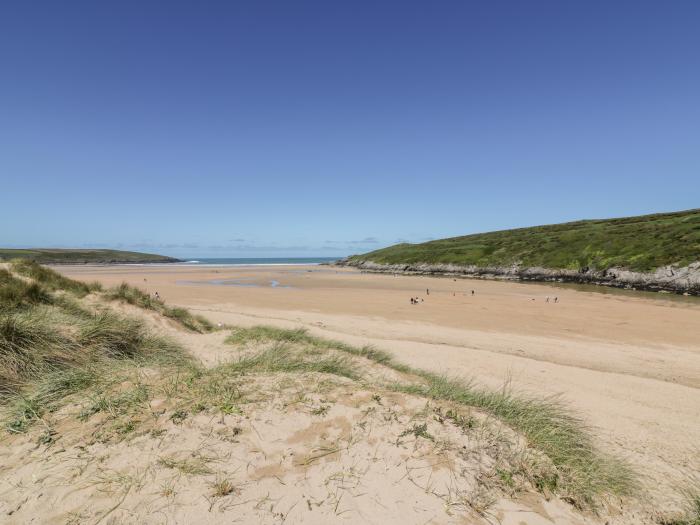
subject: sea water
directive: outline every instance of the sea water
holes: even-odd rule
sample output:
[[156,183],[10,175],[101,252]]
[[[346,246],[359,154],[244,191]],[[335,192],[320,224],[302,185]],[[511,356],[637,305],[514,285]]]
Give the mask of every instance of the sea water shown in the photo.
[[289,265],[313,265],[325,263],[330,263],[338,260],[338,257],[291,257],[289,258],[276,257],[272,258],[201,258],[183,259],[183,263],[174,263],[181,265],[199,265],[234,266]]

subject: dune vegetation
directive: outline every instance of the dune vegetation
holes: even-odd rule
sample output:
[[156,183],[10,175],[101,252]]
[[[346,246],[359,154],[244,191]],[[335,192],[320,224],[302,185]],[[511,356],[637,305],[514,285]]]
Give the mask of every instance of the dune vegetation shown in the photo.
[[686,211],[610,219],[588,220],[483,233],[430,241],[418,244],[399,244],[350,258],[350,262],[369,261],[382,264],[448,264],[485,267],[505,267],[517,264],[526,267],[579,270],[584,269],[604,270],[613,267],[643,272],[648,272],[667,265],[685,266],[698,260],[700,252],[700,209]]
[[[483,518],[502,501],[526,492],[556,499],[573,511],[605,515],[611,501],[623,506],[636,501],[641,486],[628,464],[599,450],[587,425],[556,398],[527,397],[504,388],[494,392],[462,379],[441,376],[404,365],[386,352],[316,337],[302,329],[282,329],[268,326],[238,327],[215,331],[210,322],[183,309],[174,309],[126,284],[110,290],[73,281],[32,263],[18,262],[0,272],[0,414],[5,448],[32,440],[47,453],[35,457],[61,472],[60,457],[50,454],[50,447],[60,441],[62,447],[113,451],[105,457],[120,458],[121,470],[105,470],[109,461],[88,456],[81,464],[66,458],[66,487],[72,471],[89,487],[117,495],[89,515],[99,521],[130,497],[137,501],[146,484],[161,486],[159,496],[172,503],[175,493],[192,494],[200,485],[210,510],[217,505],[223,517],[231,509],[222,502],[237,498],[249,482],[246,469],[228,467],[231,456],[246,457],[264,471],[268,455],[280,454],[275,476],[283,482],[285,494],[303,497],[288,485],[300,468],[329,491],[331,459],[343,467],[343,488],[365,461],[364,476],[369,476],[375,464],[369,443],[379,439],[373,452],[408,462],[406,474],[396,471],[397,490],[404,492],[428,484],[415,494],[438,498],[447,513],[460,512]],[[269,481],[260,481],[256,489],[245,489],[262,500],[235,500],[246,519],[260,518]],[[203,366],[189,345],[199,338],[204,338],[228,358],[213,366]],[[340,499],[330,493],[326,498],[306,500],[304,512],[317,508],[337,518]],[[21,466],[30,460],[18,452],[0,471],[22,485]],[[145,471],[121,443],[156,451]],[[336,421],[344,421],[352,413],[352,431],[330,438],[329,430]],[[303,448],[291,456],[282,450],[273,453],[274,445],[285,438]],[[447,466],[446,475],[419,476],[437,460]],[[272,503],[269,513],[278,520],[303,509],[276,511]],[[23,502],[35,497],[29,488],[15,510],[21,520]],[[214,445],[185,450],[185,444],[212,440]],[[666,524],[697,523],[684,517]],[[269,438],[254,425],[268,425]],[[89,493],[84,505],[93,504],[96,493]],[[178,515],[177,505],[166,511]],[[264,457],[255,454],[266,448]]]
[[660,525],[700,525],[700,483],[696,480],[688,488],[683,489],[684,507],[680,513],[670,516],[665,516],[660,519]]
[[[24,430],[30,422],[41,418],[43,413],[51,410],[67,396],[95,384],[106,370],[118,363],[158,361],[184,358],[183,350],[172,342],[152,334],[140,320],[119,315],[105,308],[87,308],[77,300],[100,287],[74,281],[32,263],[22,261],[12,265],[18,276],[5,269],[0,270],[0,399],[11,409],[5,428],[15,432]],[[32,279],[21,278],[26,275]]]
[[213,325],[204,317],[190,313],[187,309],[176,307],[171,307],[167,305],[162,301],[135,287],[123,283],[118,286],[107,291],[105,295],[108,299],[120,301],[146,309],[154,311],[164,316],[175,320],[187,328],[202,333],[213,330]]

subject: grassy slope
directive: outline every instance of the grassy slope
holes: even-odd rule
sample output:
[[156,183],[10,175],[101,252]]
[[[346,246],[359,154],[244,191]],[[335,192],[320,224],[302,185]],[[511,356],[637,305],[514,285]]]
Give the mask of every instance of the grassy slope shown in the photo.
[[88,263],[140,263],[163,262],[175,262],[179,260],[169,257],[160,255],[136,252],[100,249],[10,249],[0,248],[0,261],[21,258],[44,264],[62,264],[73,263],[77,264]]
[[400,244],[361,255],[355,256],[351,260],[366,260],[384,264],[439,263],[486,266],[508,266],[517,262],[529,267],[578,269],[588,267],[598,269],[620,267],[638,271],[650,271],[662,266],[672,264],[684,266],[700,259],[700,209],[688,211],[612,219],[582,221],[477,234],[432,241],[420,244]]

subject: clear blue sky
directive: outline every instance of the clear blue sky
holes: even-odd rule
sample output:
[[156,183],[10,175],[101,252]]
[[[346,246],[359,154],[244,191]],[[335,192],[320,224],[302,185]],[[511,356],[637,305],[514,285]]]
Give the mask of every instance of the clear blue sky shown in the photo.
[[4,2],[0,12],[0,246],[120,247],[185,256],[303,256],[357,253],[402,240],[412,241],[536,224],[700,207],[700,1],[330,2],[299,1],[235,2]]

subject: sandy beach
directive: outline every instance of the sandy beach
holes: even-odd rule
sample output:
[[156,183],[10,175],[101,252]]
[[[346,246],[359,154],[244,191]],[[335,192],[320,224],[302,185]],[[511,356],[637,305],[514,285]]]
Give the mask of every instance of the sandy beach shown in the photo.
[[[689,298],[609,290],[594,291],[542,284],[365,274],[355,270],[320,266],[283,266],[227,267],[165,265],[159,266],[57,266],[62,274],[84,281],[96,280],[108,286],[126,282],[152,293],[157,291],[168,303],[187,307],[217,322],[248,326],[259,324],[309,328],[312,333],[356,344],[370,344],[393,353],[399,360],[418,367],[469,378],[494,388],[509,383],[516,391],[560,396],[593,427],[603,447],[629,460],[652,488],[673,489],[698,470],[700,434],[700,301]],[[411,304],[410,297],[419,297],[419,304]]]

